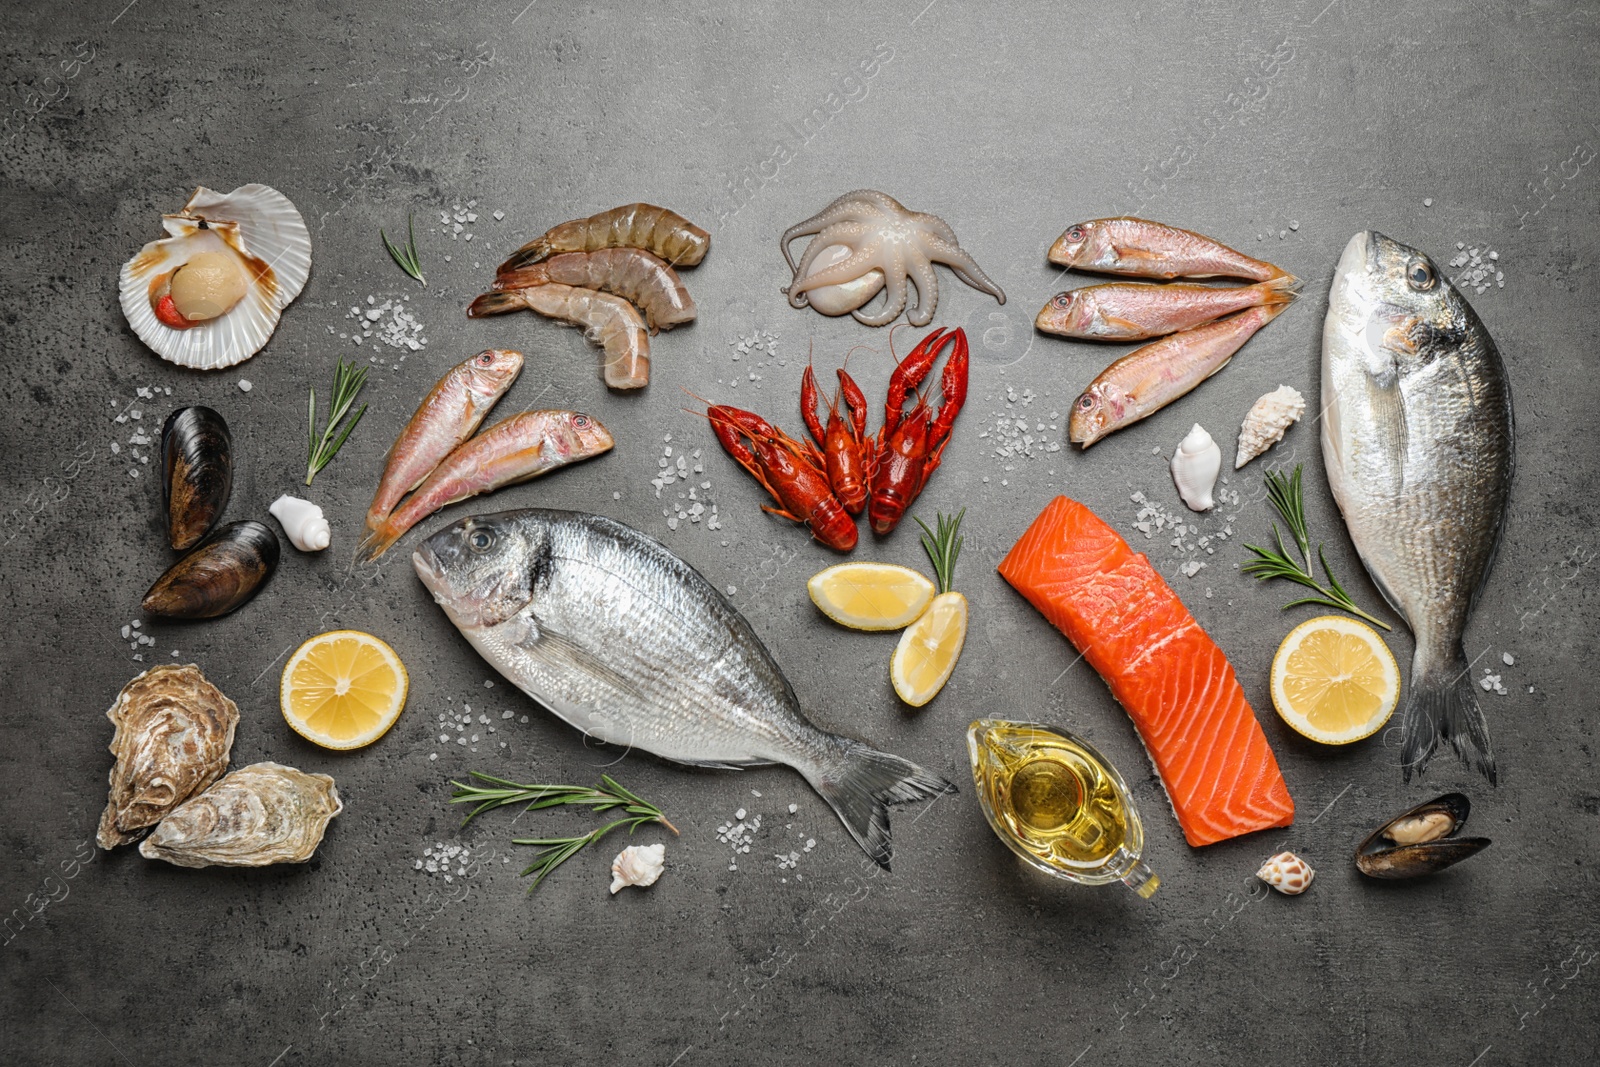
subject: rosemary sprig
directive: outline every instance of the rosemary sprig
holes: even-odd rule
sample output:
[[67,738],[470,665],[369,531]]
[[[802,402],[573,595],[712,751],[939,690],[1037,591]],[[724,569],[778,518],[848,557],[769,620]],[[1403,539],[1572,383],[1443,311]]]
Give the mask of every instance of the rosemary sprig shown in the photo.
[[523,876],[537,875],[529,890],[535,889],[556,868],[589,845],[598,841],[614,830],[625,827],[630,834],[639,827],[657,821],[676,835],[678,831],[659,809],[623,787],[608,775],[601,775],[602,785],[594,787],[518,783],[473,770],[470,777],[491,785],[485,786],[453,781],[452,804],[468,803],[476,805],[464,821],[463,827],[482,812],[509,805],[526,804],[524,811],[567,805],[586,806],[599,813],[621,809],[625,816],[589,833],[573,837],[528,838],[513,839],[513,843],[541,847],[531,865],[521,872]]
[[935,569],[938,593],[950,592],[954,566],[965,539],[957,535],[966,510],[964,508],[952,518],[940,512],[936,517],[937,530],[931,528],[919,517],[913,517],[923,531],[921,542]]
[[363,386],[369,369],[352,361],[347,365],[341,358],[336,369],[330,415],[319,439],[316,426],[316,400],[314,386],[310,391],[308,414],[308,463],[305,484],[310,487],[315,476],[332,461],[367,409],[366,404],[345,423],[342,432],[338,431],[339,423],[344,420]]
[[384,231],[380,228],[380,236],[386,249],[394,261],[408,275],[426,287],[427,283],[421,271],[419,259],[415,244],[412,216],[408,213],[408,240],[406,246],[402,249],[389,240]]
[[1310,545],[1305,516],[1302,484],[1303,466],[1297,465],[1291,477],[1269,470],[1265,475],[1269,501],[1290,530],[1304,564],[1290,555],[1276,522],[1273,527],[1277,542],[1277,552],[1252,545],[1244,546],[1257,555],[1240,569],[1260,579],[1284,578],[1322,594],[1291,601],[1285,608],[1303,605],[1318,605],[1346,611],[1389,631],[1389,625],[1358,607],[1333,575],[1327,564],[1323,544],[1318,544],[1317,557],[1327,578],[1327,587],[1317,582],[1311,563]]

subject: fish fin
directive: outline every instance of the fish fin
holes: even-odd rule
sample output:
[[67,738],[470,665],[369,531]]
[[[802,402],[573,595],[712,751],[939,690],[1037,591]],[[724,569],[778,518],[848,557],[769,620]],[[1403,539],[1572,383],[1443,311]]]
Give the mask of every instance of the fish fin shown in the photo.
[[355,563],[360,564],[373,562],[380,557],[402,536],[405,531],[393,532],[387,520],[376,528],[367,532],[356,548]]
[[1405,407],[1397,366],[1393,364],[1391,356],[1390,368],[1381,375],[1368,374],[1367,387],[1369,408],[1378,427],[1394,444],[1396,458],[1389,471],[1390,489],[1393,495],[1398,496],[1403,492],[1405,483],[1405,467],[1408,455],[1408,431]]
[[812,767],[797,767],[815,789],[831,805],[853,838],[881,868],[889,869],[892,850],[887,804],[915,801],[957,792],[955,785],[905,759],[876,750],[860,742],[840,737],[828,738],[835,748],[832,757]]
[[768,760],[754,760],[734,762],[726,761],[675,759],[671,761],[687,766],[706,769],[737,771],[752,767],[776,766],[776,761]]
[[1269,305],[1289,303],[1298,296],[1301,284],[1300,279],[1290,274],[1286,274],[1281,277],[1258,283],[1258,287],[1263,291],[1263,303]]
[[1113,244],[1113,250],[1121,266],[1118,273],[1131,273],[1138,276],[1169,279],[1177,276],[1165,263],[1163,256],[1147,249],[1135,248],[1127,248]]
[[1489,741],[1487,723],[1476,696],[1476,688],[1464,652],[1458,644],[1453,655],[1441,666],[1424,670],[1414,666],[1411,689],[1402,709],[1402,760],[1404,781],[1409,781],[1414,770],[1420,775],[1442,742],[1448,742],[1463,762],[1485,776],[1492,785],[1497,785],[1497,772]]
[[566,636],[549,629],[536,619],[529,619],[526,633],[517,641],[517,646],[553,667],[569,670],[602,682],[640,702],[649,703],[650,699],[629,679]]
[[1147,336],[1149,332],[1148,328],[1140,324],[1124,318],[1106,315],[1097,312],[1097,318],[1099,322],[1116,332],[1117,336],[1135,338]]

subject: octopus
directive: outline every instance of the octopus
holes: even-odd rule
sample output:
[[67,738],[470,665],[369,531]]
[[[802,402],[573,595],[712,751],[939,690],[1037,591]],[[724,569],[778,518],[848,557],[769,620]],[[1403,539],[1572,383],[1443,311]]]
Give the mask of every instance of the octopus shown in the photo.
[[[934,263],[943,263],[964,283],[995,298],[1003,306],[1006,295],[959,245],[951,226],[935,215],[911,211],[890,196],[874,190],[857,190],[839,197],[818,214],[786,230],[780,246],[795,277],[786,292],[793,308],[812,307],[826,315],[852,314],[862,325],[885,326],[905,312],[910,324],[923,327],[931,321],[939,298]],[[816,234],[797,266],[788,249],[796,238]],[[860,310],[886,288],[885,303],[875,311]],[[908,279],[917,291],[917,303],[908,312]]]

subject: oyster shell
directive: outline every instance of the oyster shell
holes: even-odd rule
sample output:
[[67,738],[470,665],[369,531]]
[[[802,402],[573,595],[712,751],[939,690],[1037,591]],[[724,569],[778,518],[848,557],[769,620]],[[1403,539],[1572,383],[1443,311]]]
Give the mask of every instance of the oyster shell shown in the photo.
[[[208,370],[229,367],[250,358],[267,343],[286,305],[298,295],[308,279],[311,259],[311,238],[301,214],[285,196],[269,186],[249,183],[223,195],[201,186],[179,213],[162,217],[168,237],[147,244],[121,268],[120,303],[133,332],[162,358],[185,367]],[[220,314],[177,329],[158,318],[156,305],[178,269],[198,256],[206,256],[209,265],[243,280],[243,296]]]
[[239,716],[237,706],[204,678],[197,665],[157,665],[135,677],[123,688],[107,715],[116,728],[109,750],[117,757],[109,777],[109,799],[96,836],[100,847],[108,849],[131,842],[181,804],[216,781],[226,769]]
[[326,775],[309,773],[271,762],[262,762],[234,770],[201,794],[189,800],[167,815],[140,845],[141,855],[186,867],[225,866],[263,866],[278,863],[302,863],[311,858],[322,839],[328,822],[343,809],[333,778]]
[[1453,836],[1464,826],[1470,811],[1470,801],[1462,793],[1449,793],[1420,805],[1385,823],[1366,838],[1355,853],[1355,864],[1362,873],[1374,878],[1403,879],[1435,873],[1476,854],[1492,842],[1486,838],[1458,838]]
[[251,599],[276,569],[281,553],[279,541],[270,528],[255,520],[242,520],[222,527],[174,563],[148,590],[140,605],[146,614],[175,618],[212,618],[231,612]]

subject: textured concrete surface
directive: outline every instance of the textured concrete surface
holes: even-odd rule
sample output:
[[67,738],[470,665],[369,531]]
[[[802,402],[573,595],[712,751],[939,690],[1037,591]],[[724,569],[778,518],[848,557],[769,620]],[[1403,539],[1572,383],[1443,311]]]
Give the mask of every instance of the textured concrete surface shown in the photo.
[[[992,1063],[1579,1064],[1594,1057],[1600,806],[1590,656],[1597,617],[1593,330],[1597,243],[1596,14],[1592,5],[1343,0],[1231,5],[856,3],[813,15],[797,5],[613,8],[515,0],[257,5],[78,1],[8,11],[0,266],[5,285],[3,648],[0,1060],[18,1064]],[[803,781],[785,769],[699,774],[594,746],[501,683],[455,633],[395,552],[380,569],[348,570],[356,530],[392,436],[442,369],[489,344],[523,348],[531,359],[506,406],[583,406],[617,435],[612,455],[494,497],[487,508],[537,504],[600,510],[660,537],[733,594],[818,719],[968,782],[962,731],[978,713],[1054,721],[1091,737],[1132,780],[1163,887],[1154,899],[1052,883],[1021,869],[984,824],[971,793],[895,815],[895,872],[878,876]],[[1445,761],[1403,786],[1392,734],[1337,751],[1291,737],[1272,714],[1265,680],[1290,591],[1241,578],[1242,541],[1270,536],[1257,467],[1230,481],[1234,537],[1190,555],[1132,531],[1138,491],[1176,512],[1166,456],[1197,419],[1225,443],[1253,398],[1283,382],[1312,396],[1329,272],[1349,234],[1368,225],[1448,259],[1475,248],[1505,276],[1471,298],[1507,356],[1516,400],[1520,460],[1508,533],[1467,642],[1510,692],[1484,695],[1503,778],[1498,791]],[[889,334],[787,307],[777,234],[843,191],[865,185],[942,215],[1011,299],[1003,308],[941,272],[938,323],[965,324],[973,341],[972,396],[920,511],[970,506],[960,581],[974,612],[967,651],[947,691],[920,713],[899,707],[885,677],[894,635],[847,635],[812,610],[802,583],[832,556],[757,509],[758,489],[717,452],[684,390],[757,408],[790,424],[807,350],[828,370],[849,350],[869,395],[883,395]],[[371,356],[339,336],[368,297],[409,299],[428,346],[372,365],[366,420],[310,492],[335,523],[333,552],[287,556],[271,586],[236,615],[200,625],[145,624],[144,662],[194,661],[242,707],[234,763],[271,758],[336,776],[348,805],[309,866],[255,871],[183,870],[89,845],[105,793],[110,700],[141,665],[119,632],[166,563],[151,450],[128,443],[182,403],[212,404],[232,423],[241,469],[228,517],[258,516],[303,470],[305,400],[342,355]],[[996,577],[993,564],[1055,492],[1080,497],[1146,549],[1235,662],[1299,803],[1295,827],[1199,850],[1185,846],[1126,717],[1064,641]],[[1308,280],[1304,299],[1191,398],[1086,453],[1000,459],[983,434],[1002,417],[1049,425],[1114,352],[1033,334],[1031,316],[1064,281],[1043,253],[1070,221],[1131,210],[1199,229],[1281,263]],[[115,272],[198,183],[224,188],[266,181],[293,197],[315,232],[313,277],[264,352],[240,368],[204,376],[160,362],[127,331],[115,301]],[[688,279],[701,319],[656,341],[654,382],[645,396],[608,396],[577,332],[528,316],[469,322],[461,312],[503,254],[556,222],[637,198],[671,205],[714,231],[713,253]],[[513,836],[587,826],[580,816],[490,817],[459,832],[447,781],[474,768],[544,781],[592,781],[606,767],[681,826],[655,889],[606,895],[607,847],[575,859],[528,897]],[[390,641],[412,669],[411,704],[391,734],[365,752],[329,754],[291,735],[277,711],[278,664],[290,646],[334,626],[367,629]],[[1390,812],[1459,786],[1494,848],[1430,883],[1373,885],[1350,866],[1353,845]],[[704,460],[723,528],[669,523],[651,485],[667,436]],[[1277,458],[1307,464],[1310,522],[1359,600],[1375,603],[1329,500],[1313,432],[1299,426]],[[1302,852],[1321,872],[1304,898],[1265,894],[1250,872],[1283,847]],[[378,245],[415,211],[427,289],[400,275]],[[714,830],[742,806],[763,825],[735,871]],[[449,882],[414,866],[435,843],[470,845],[474,862]],[[477,746],[440,742],[440,717],[471,703]],[[906,531],[857,554],[921,565]],[[471,243],[441,231],[438,213],[475,201]],[[777,347],[734,357],[757,331]]]

